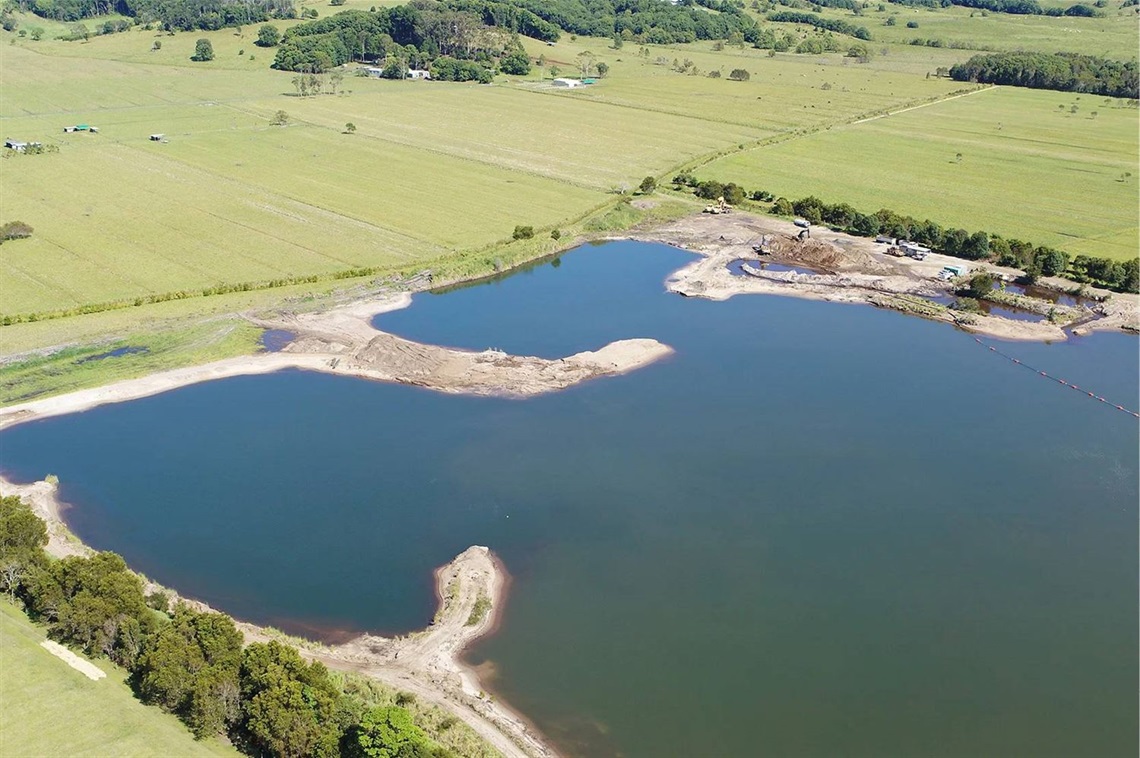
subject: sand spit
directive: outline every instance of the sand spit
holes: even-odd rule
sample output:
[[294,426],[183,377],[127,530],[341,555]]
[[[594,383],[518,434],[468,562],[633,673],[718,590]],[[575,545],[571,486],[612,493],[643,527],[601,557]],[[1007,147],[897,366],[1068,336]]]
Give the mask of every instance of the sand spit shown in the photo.
[[527,397],[560,390],[591,379],[625,373],[650,364],[674,352],[670,347],[652,339],[630,339],[613,342],[595,351],[582,352],[558,360],[516,356],[495,350],[476,352],[416,343],[372,328],[371,319],[377,314],[407,306],[412,299],[408,293],[381,296],[318,313],[282,315],[274,318],[249,318],[253,323],[271,329],[285,329],[297,336],[282,352],[237,357],[198,366],[166,371],[105,386],[0,408],[0,429],[36,419],[86,410],[97,406],[141,398],[203,381],[296,368],[397,383],[411,384],[451,393]]
[[[558,754],[532,724],[506,704],[486,693],[474,671],[460,660],[465,649],[497,627],[506,598],[508,573],[488,547],[472,546],[435,572],[439,608],[430,627],[397,639],[363,635],[340,645],[303,644],[296,647],[303,657],[323,662],[328,668],[359,673],[403,691],[414,693],[421,701],[431,702],[460,718],[507,758],[554,758]],[[71,533],[60,516],[67,505],[58,500],[56,483],[47,480],[20,486],[0,477],[0,495],[19,495],[47,525],[49,537],[47,551],[56,558],[93,553]],[[277,640],[292,643],[272,630],[236,621],[247,642]],[[148,581],[146,591],[164,590],[170,597],[203,611],[215,610],[204,603],[180,597],[177,592]],[[472,615],[482,597],[486,611]]]
[[[1019,271],[933,254],[922,261],[886,255],[887,245],[819,227],[812,227],[813,238],[802,243],[794,239],[801,230],[789,221],[734,211],[726,215],[694,215],[629,238],[669,244],[704,256],[673,274],[666,285],[670,291],[686,296],[723,300],[739,294],[773,294],[834,302],[870,304],[952,324],[970,332],[1008,340],[1057,341],[1068,339],[1068,331],[1044,317],[1051,307],[1042,300],[1042,319],[1025,321],[952,310],[929,299],[951,295],[955,284],[938,278],[943,267],[951,265],[982,268],[1012,279]],[[1089,296],[1107,299],[1092,306],[1054,308],[1062,323],[1071,327],[1073,333],[1081,334],[1096,330],[1140,331],[1140,297],[1089,288]],[[752,276],[734,275],[727,266],[738,259],[753,261]],[[762,261],[798,267],[803,271],[782,271],[759,269]],[[766,237],[772,254],[760,257],[752,247]],[[1066,280],[1050,279],[1042,283],[1065,291],[1075,286]]]

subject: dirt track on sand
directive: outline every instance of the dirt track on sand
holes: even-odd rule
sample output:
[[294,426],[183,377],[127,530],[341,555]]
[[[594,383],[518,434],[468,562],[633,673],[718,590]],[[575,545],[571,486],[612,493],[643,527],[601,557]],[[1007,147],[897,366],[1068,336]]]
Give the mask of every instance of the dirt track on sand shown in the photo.
[[[790,221],[735,211],[725,215],[695,215],[629,237],[638,240],[664,243],[695,252],[703,257],[673,274],[668,283],[669,290],[685,296],[723,300],[739,294],[773,294],[834,302],[870,304],[956,325],[969,332],[1010,340],[1051,341],[1068,339],[1065,323],[1073,324],[1075,333],[1112,329],[1140,331],[1140,297],[1091,289],[1089,294],[1106,300],[1088,308],[1056,308],[1061,324],[1046,320],[1026,321],[953,310],[928,298],[949,296],[957,283],[940,280],[937,276],[944,266],[955,265],[974,270],[981,268],[1012,280],[1018,271],[932,254],[922,261],[886,255],[886,245],[819,227],[812,227],[813,238],[802,244],[794,238],[801,231]],[[754,262],[753,275],[733,275],[727,266],[740,258]],[[800,267],[811,271],[770,271],[759,268],[761,261]],[[1074,287],[1072,282],[1053,278],[1042,283],[1063,290]],[[765,238],[771,253],[762,257],[753,250],[753,246]]]

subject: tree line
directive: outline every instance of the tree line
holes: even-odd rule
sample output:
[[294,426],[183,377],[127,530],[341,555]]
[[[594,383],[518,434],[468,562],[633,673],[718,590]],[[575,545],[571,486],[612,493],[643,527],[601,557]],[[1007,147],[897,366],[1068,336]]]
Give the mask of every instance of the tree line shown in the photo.
[[796,11],[780,11],[768,14],[767,19],[773,22],[784,22],[810,25],[817,28],[844,34],[864,40],[871,40],[871,35],[867,28],[853,24],[841,19],[826,18],[815,14]]
[[387,60],[384,76],[401,79],[408,68],[431,69],[433,78],[448,80],[489,82],[496,68],[519,75],[529,72],[530,64],[516,32],[510,29],[486,24],[483,17],[469,11],[455,10],[442,2],[382,8],[371,11],[346,11],[326,18],[297,25],[285,31],[272,67],[283,70],[320,73],[352,61]]
[[140,23],[157,23],[166,31],[211,30],[277,19],[293,18],[296,14],[294,0],[15,0],[17,6],[42,17],[62,21],[77,21],[87,18],[115,13],[134,18]]
[[1081,255],[1072,257],[1064,251],[982,231],[971,232],[958,228],[947,228],[929,219],[921,221],[888,209],[882,209],[872,214],[865,214],[846,203],[828,204],[813,196],[791,201],[762,190],[749,193],[740,185],[712,180],[699,180],[687,173],[673,177],[675,188],[690,188],[697,197],[713,200],[723,197],[731,205],[739,205],[750,199],[756,202],[772,203],[769,210],[776,215],[801,217],[814,224],[823,224],[856,236],[871,237],[882,235],[916,242],[943,254],[974,261],[987,260],[999,265],[1022,269],[1030,280],[1043,276],[1060,276],[1079,283],[1085,283],[1121,292],[1140,292],[1140,257],[1123,262]]
[[199,611],[180,603],[172,607],[164,593],[145,595],[143,582],[117,554],[108,552],[54,559],[43,550],[48,540],[45,524],[19,497],[0,497],[0,587],[12,600],[21,602],[30,618],[46,626],[50,637],[94,657],[107,657],[128,672],[128,681],[140,700],[177,715],[199,739],[225,735],[240,751],[256,756],[375,758],[455,758],[455,753],[431,740],[404,706],[375,704],[375,700],[348,693],[321,662],[305,662],[294,648],[274,641],[243,646],[243,636],[229,615]]
[[929,7],[933,8],[957,6],[1018,15],[1043,15],[1057,17],[1065,16],[1076,17],[1097,17],[1105,15],[1095,7],[1082,3],[1078,3],[1064,8],[1053,6],[1043,8],[1037,0],[889,0],[893,3],[913,7]]
[[1140,84],[1137,61],[1121,62],[1100,57],[1070,53],[1011,52],[976,55],[965,62],[951,66],[949,76],[956,80],[1075,92],[1134,99],[1140,96]]

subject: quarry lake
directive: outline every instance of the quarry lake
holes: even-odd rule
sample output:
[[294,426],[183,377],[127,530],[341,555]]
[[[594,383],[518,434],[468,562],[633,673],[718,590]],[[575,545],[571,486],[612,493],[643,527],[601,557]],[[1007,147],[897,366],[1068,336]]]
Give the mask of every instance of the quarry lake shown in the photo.
[[[1137,751],[1137,420],[1008,362],[949,326],[865,307],[756,296],[711,303],[665,294],[663,280],[693,256],[656,244],[612,243],[582,249],[502,280],[417,298],[411,308],[379,316],[378,327],[426,343],[556,357],[631,337],[656,337],[677,352],[651,367],[529,400],[467,397],[299,371],[223,380],[16,427],[0,436],[3,474],[19,482],[57,474],[73,531],[93,547],[120,552],[134,569],[243,619],[328,638],[363,629],[397,633],[423,627],[435,611],[431,571],[472,544],[489,545],[514,576],[502,627],[469,654],[493,687],[571,756],[1135,756]],[[1138,340],[1125,334],[1099,334],[1061,344],[1001,343],[1003,351],[1127,406],[1136,404]]]

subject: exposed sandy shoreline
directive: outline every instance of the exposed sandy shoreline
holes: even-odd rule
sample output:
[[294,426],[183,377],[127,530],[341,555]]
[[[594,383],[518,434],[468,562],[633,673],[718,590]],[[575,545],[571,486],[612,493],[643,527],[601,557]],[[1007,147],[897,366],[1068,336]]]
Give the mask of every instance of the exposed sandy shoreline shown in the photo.
[[[703,256],[673,274],[666,285],[671,293],[722,301],[739,294],[770,294],[832,302],[869,304],[951,324],[969,332],[1007,340],[1064,341],[1072,333],[1082,334],[1098,330],[1140,331],[1140,296],[1089,289],[1091,296],[1106,299],[1091,308],[1056,306],[1057,324],[1044,317],[1051,308],[1043,302],[1024,297],[1023,303],[1041,308],[1041,320],[1025,321],[953,310],[927,299],[950,294],[954,286],[937,278],[942,266],[953,265],[989,271],[1012,279],[1019,271],[933,254],[923,262],[885,255],[886,245],[821,227],[812,227],[812,238],[804,245],[794,240],[800,229],[788,220],[734,211],[726,215],[695,215],[624,238],[668,244]],[[754,276],[733,275],[726,266],[739,258],[755,261]],[[761,260],[811,269],[815,272],[759,271]],[[773,252],[763,258],[752,250],[753,244],[767,235]],[[1063,291],[1077,286],[1065,280],[1051,278],[1043,283]]]
[[[472,546],[435,572],[438,611],[430,627],[396,639],[363,634],[345,643],[329,646],[315,644],[297,647],[305,658],[322,661],[328,668],[360,673],[448,710],[473,728],[484,740],[508,758],[553,758],[559,754],[526,718],[486,692],[473,669],[462,662],[461,656],[468,647],[497,628],[505,605],[509,574],[495,555],[486,547]],[[71,534],[61,514],[67,506],[58,499],[56,485],[43,481],[19,486],[0,476],[0,494],[20,496],[47,525],[49,537],[47,551],[54,556],[85,555],[94,552]],[[253,624],[236,621],[247,642],[281,639],[273,631]],[[477,624],[466,625],[480,595],[488,598],[491,607]],[[201,610],[214,610],[204,603],[179,597],[177,592],[150,582],[147,592],[159,589]]]
[[283,315],[272,319],[249,319],[261,327],[293,331],[297,338],[281,352],[242,356],[197,366],[167,371],[103,386],[0,408],[0,429],[37,419],[83,411],[100,405],[138,399],[200,382],[237,376],[261,374],[292,368],[398,383],[411,384],[451,393],[524,397],[555,391],[592,379],[624,373],[646,366],[674,352],[670,347],[652,339],[628,339],[613,342],[597,350],[582,352],[557,360],[515,356],[493,350],[474,352],[417,343],[372,328],[370,321],[377,314],[409,306],[412,300],[407,292],[379,296],[319,313]]

